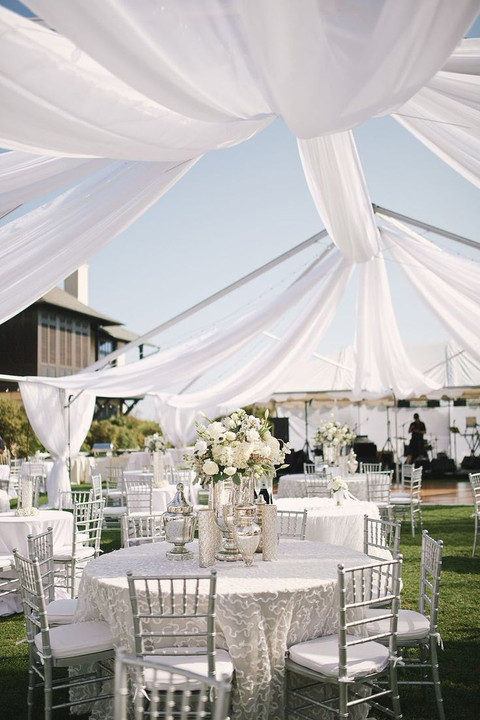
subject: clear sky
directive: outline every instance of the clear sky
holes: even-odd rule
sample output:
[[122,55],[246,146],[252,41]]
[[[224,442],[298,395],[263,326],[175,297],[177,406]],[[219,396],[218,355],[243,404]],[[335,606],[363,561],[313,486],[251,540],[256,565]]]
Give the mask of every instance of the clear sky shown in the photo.
[[[107,247],[90,260],[90,306],[117,319],[132,331],[142,333],[184,310],[323,229],[303,176],[295,139],[281,121],[277,121],[258,136],[234,148],[209,153],[161,200]],[[389,116],[372,120],[354,131],[372,201],[377,204],[480,242],[479,221],[480,207],[478,190],[440,160]],[[424,307],[407,281],[391,267],[392,292],[401,332],[406,342],[413,343],[446,339],[447,333]],[[333,326],[318,351],[325,354],[353,342],[354,296],[352,287]],[[442,240],[442,246],[478,261],[479,251]],[[478,37],[480,26],[478,19],[469,34]],[[198,321],[189,321],[188,328],[192,331]],[[240,301],[232,299],[231,309]]]

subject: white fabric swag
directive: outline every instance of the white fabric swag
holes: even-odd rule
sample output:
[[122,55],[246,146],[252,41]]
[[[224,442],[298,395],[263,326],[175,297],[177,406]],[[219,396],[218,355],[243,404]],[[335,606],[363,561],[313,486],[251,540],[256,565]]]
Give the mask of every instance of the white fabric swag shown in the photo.
[[26,412],[33,429],[40,441],[54,458],[54,464],[47,480],[48,505],[55,508],[59,506],[60,492],[71,490],[67,462],[76,457],[91,425],[95,406],[95,394],[79,390],[68,393],[61,389],[29,382],[20,382],[19,385]]
[[[133,160],[188,161],[207,151],[244,141],[280,116],[299,137],[312,138],[311,146],[303,145],[302,156],[310,190],[335,243],[347,257],[361,262],[372,256],[378,240],[361,191],[363,180],[353,141],[320,138],[315,149],[314,137],[356,126],[372,115],[400,109],[404,123],[434,150],[474,181],[478,180],[478,131],[464,132],[464,123],[449,126],[405,117],[405,101],[416,101],[442,64],[449,74],[448,98],[455,83],[455,109],[462,113],[468,104],[459,86],[466,73],[478,72],[478,44],[465,41],[453,48],[474,19],[479,0],[458,0],[454,7],[444,0],[406,1],[387,0],[362,8],[361,24],[354,5],[345,0],[328,7],[306,0],[301,11],[288,0],[271,2],[205,1],[199,10],[196,2],[174,2],[106,2],[94,8],[83,2],[53,3],[46,0],[28,4],[56,29],[56,33],[0,7],[2,77],[0,81],[0,136],[5,147],[55,155],[96,155]],[[35,211],[27,225],[0,231],[0,248],[13,231],[8,267],[0,254],[0,321],[4,321],[54,286],[75,268],[58,263],[58,255],[75,258],[79,266],[93,254],[90,242],[77,242],[75,208],[60,202]],[[111,241],[128,223],[119,223],[106,202],[102,225],[101,243]],[[42,250],[42,270],[33,280],[21,236]],[[98,203],[83,204],[81,233],[90,222],[98,250]],[[19,201],[26,201],[42,189],[24,170]],[[343,212],[351,187],[358,204],[355,211]],[[364,237],[355,232],[354,217],[366,228]],[[12,197],[8,190],[0,204],[9,211]],[[118,190],[114,203],[117,208],[123,207],[124,195]],[[56,241],[45,248],[50,229]],[[326,191],[330,186],[338,189],[338,198]],[[470,117],[471,127],[478,129],[478,118]],[[129,200],[138,189],[132,181]],[[116,169],[111,165],[113,194]],[[141,210],[141,198],[130,222]],[[78,178],[89,167],[77,168]]]
[[0,284],[0,316],[5,320],[22,310],[45,292],[55,286],[60,277],[66,277],[75,270],[87,259],[107,244],[164,194],[176,182],[183,176],[195,161],[178,165],[170,163],[133,163],[117,161],[93,173],[78,186],[64,193],[48,204],[10,222],[0,229],[0,279],[6,278]]

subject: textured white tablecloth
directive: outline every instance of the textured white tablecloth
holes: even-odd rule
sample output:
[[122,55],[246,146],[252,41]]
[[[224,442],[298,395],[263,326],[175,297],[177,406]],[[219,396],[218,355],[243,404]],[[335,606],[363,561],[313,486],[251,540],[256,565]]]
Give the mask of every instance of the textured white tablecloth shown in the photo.
[[325,498],[281,498],[275,500],[278,510],[285,510],[302,511],[305,507],[307,511],[306,540],[310,540],[342,545],[360,552],[363,548],[364,528],[364,516],[368,515],[373,518],[379,519],[378,507],[373,503],[361,501],[345,500],[339,508],[332,499]]
[[[236,679],[233,700],[233,720],[278,720],[283,717],[283,687],[285,650],[294,643],[334,632],[338,628],[335,592],[337,584],[337,564],[342,563],[348,566],[369,562],[364,554],[339,546],[313,542],[281,540],[278,561],[264,563],[260,557],[250,569],[242,563],[217,563],[217,612],[218,646],[228,649],[235,665]],[[188,546],[196,552],[193,561],[171,562],[164,555],[170,546],[164,543],[138,546],[109,553],[91,561],[85,568],[79,591],[79,605],[75,620],[103,619],[110,625],[116,643],[134,651],[132,621],[126,576],[128,570],[141,574],[198,574],[207,572],[198,566],[198,546],[196,542]],[[103,713],[97,710],[94,717],[111,717],[108,706],[104,706]]]
[[8,512],[10,509],[10,499],[8,494],[6,490],[0,490],[0,513]]
[[[286,475],[279,478],[278,489],[276,496],[278,498],[286,498],[305,497],[305,477],[303,473],[297,474]],[[367,500],[367,490],[366,475],[358,473],[357,474],[344,476],[348,486],[349,492],[359,500]]]
[[46,531],[49,527],[53,527],[53,541],[55,549],[72,543],[73,531],[73,514],[65,511],[51,510],[41,510],[37,515],[29,516],[16,516],[14,511],[0,514],[0,554],[11,554],[15,548],[22,554],[28,554],[27,538],[28,534],[36,534]]

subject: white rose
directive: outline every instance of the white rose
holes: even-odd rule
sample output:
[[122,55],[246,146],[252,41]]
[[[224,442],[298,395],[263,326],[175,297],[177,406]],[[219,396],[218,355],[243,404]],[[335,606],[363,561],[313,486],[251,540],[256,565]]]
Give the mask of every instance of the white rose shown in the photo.
[[258,432],[255,428],[251,428],[247,430],[246,434],[246,438],[248,442],[252,442],[252,443],[257,441],[261,438]]
[[194,450],[197,454],[202,455],[207,451],[208,447],[207,442],[203,440],[197,440],[196,444],[195,445]]
[[206,460],[203,466],[203,472],[207,475],[215,475],[219,473],[219,469],[218,464],[211,460]]
[[229,476],[233,476],[237,471],[237,468],[232,466],[228,466],[230,467],[225,467],[224,471],[224,475],[225,474]]
[[227,431],[225,434],[225,437],[227,441],[233,441],[236,439],[236,435],[235,433],[231,431]]

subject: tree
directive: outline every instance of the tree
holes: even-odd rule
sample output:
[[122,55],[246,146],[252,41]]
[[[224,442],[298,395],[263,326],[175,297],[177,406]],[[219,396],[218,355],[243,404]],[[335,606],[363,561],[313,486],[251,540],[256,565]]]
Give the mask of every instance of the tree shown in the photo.
[[0,395],[0,433],[10,454],[14,457],[27,457],[34,454],[36,451],[45,449],[36,436],[28,420],[23,404],[13,399],[6,394]]

